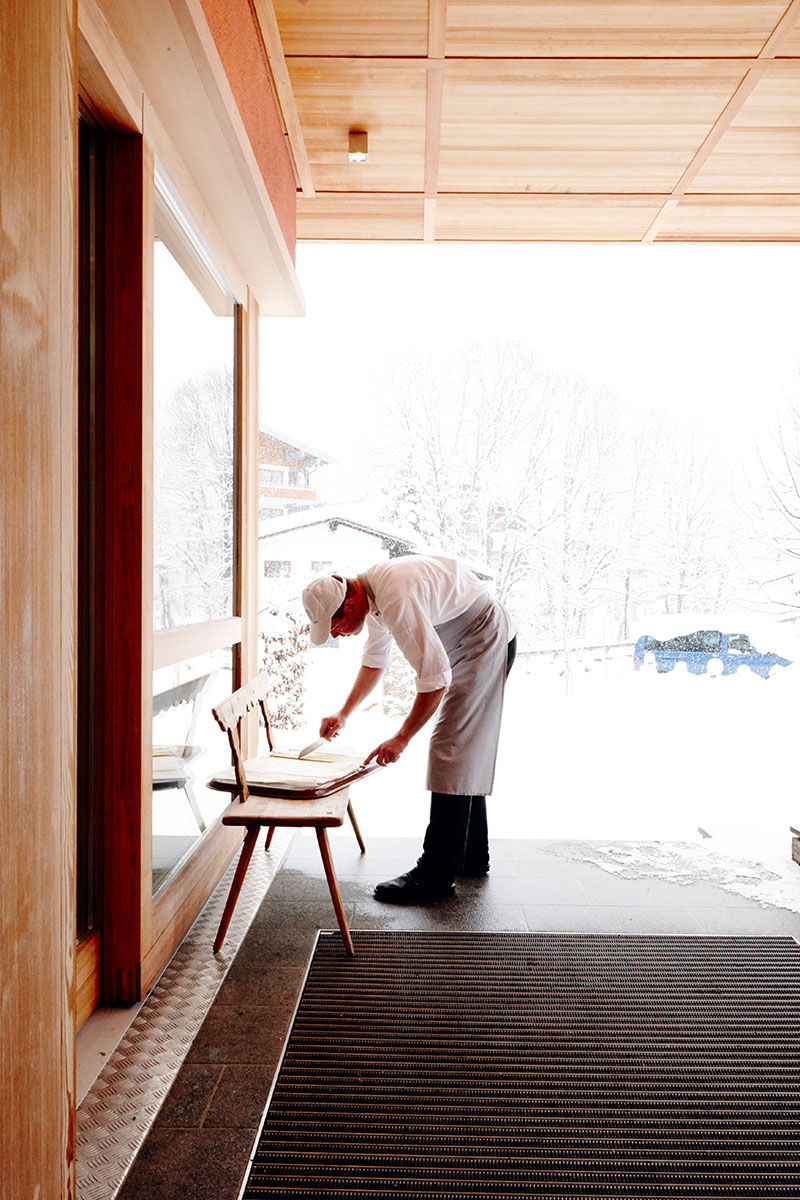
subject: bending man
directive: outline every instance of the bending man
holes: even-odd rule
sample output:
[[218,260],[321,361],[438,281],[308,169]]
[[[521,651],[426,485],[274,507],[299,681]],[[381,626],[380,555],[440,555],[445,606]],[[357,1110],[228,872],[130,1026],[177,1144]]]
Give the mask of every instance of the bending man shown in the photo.
[[368,636],[358,675],[341,709],[321,721],[320,736],[335,738],[353,712],[375,688],[389,663],[393,637],[416,674],[417,696],[399,731],[375,748],[365,761],[394,762],[438,709],[439,715],[430,743],[427,786],[431,793],[431,813],[420,859],[410,871],[375,887],[376,899],[401,904],[423,903],[453,895],[455,874],[484,875],[490,870],[485,798],[492,790],[505,680],[516,650],[515,629],[505,608],[488,594],[484,584],[466,567],[452,558],[409,556],[377,564],[352,579],[333,574],[316,579],[302,592],[313,645],[320,645],[330,637],[358,635],[366,624]]

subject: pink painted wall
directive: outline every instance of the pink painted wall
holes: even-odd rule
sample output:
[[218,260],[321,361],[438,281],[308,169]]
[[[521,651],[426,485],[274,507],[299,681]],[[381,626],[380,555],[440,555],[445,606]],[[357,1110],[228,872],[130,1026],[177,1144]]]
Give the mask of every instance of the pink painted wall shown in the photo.
[[294,259],[296,234],[296,183],[271,87],[265,51],[249,0],[201,0],[216,45],[288,247]]

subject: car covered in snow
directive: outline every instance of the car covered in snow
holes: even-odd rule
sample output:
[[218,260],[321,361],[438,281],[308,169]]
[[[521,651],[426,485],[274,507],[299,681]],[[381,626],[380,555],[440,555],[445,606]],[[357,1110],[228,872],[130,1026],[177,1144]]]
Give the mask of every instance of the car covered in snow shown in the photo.
[[662,641],[644,634],[637,640],[634,651],[634,668],[638,670],[647,662],[654,662],[659,673],[671,672],[678,663],[685,663],[690,673],[705,674],[709,669],[709,663],[718,661],[722,666],[722,675],[734,674],[742,665],[766,679],[774,666],[785,667],[791,665],[789,660],[771,652],[762,653],[755,649],[746,634],[738,633],[727,634],[717,630],[701,630]]

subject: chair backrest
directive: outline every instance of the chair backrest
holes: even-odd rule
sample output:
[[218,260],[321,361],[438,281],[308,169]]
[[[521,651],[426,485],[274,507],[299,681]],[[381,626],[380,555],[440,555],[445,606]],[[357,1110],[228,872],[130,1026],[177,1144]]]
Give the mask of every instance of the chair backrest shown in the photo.
[[270,754],[274,748],[271,726],[266,700],[268,688],[268,673],[264,671],[211,710],[216,720],[228,737],[233,757],[233,764],[241,801],[247,800],[249,794],[244,767],[241,733],[244,720],[255,708],[260,709],[265,728]]
[[153,715],[155,716],[181,705],[191,705],[189,725],[184,738],[184,748],[186,752],[193,744],[197,725],[202,711],[201,698],[219,673],[218,669],[204,674],[153,696]]

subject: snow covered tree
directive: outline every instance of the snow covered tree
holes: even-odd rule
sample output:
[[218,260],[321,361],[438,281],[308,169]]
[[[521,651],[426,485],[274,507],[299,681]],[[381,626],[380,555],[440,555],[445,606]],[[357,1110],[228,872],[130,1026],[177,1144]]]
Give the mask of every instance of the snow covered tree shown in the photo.
[[234,524],[233,467],[233,383],[230,369],[210,371],[197,378],[190,378],[156,404],[154,436],[154,603],[156,628],[170,628],[231,615],[233,611],[233,546]]
[[305,677],[308,649],[308,619],[298,612],[296,606],[286,603],[272,602],[261,608],[259,615],[259,633],[262,667],[269,675],[268,709],[273,727],[277,730],[297,729],[303,726]]
[[384,495],[383,518],[414,531],[425,544],[491,567],[498,596],[507,597],[527,572],[530,547],[540,531],[535,500],[539,493],[551,433],[553,380],[526,349],[513,342],[470,349],[447,362],[407,362],[393,372],[388,420],[382,431],[383,445],[374,447]]

